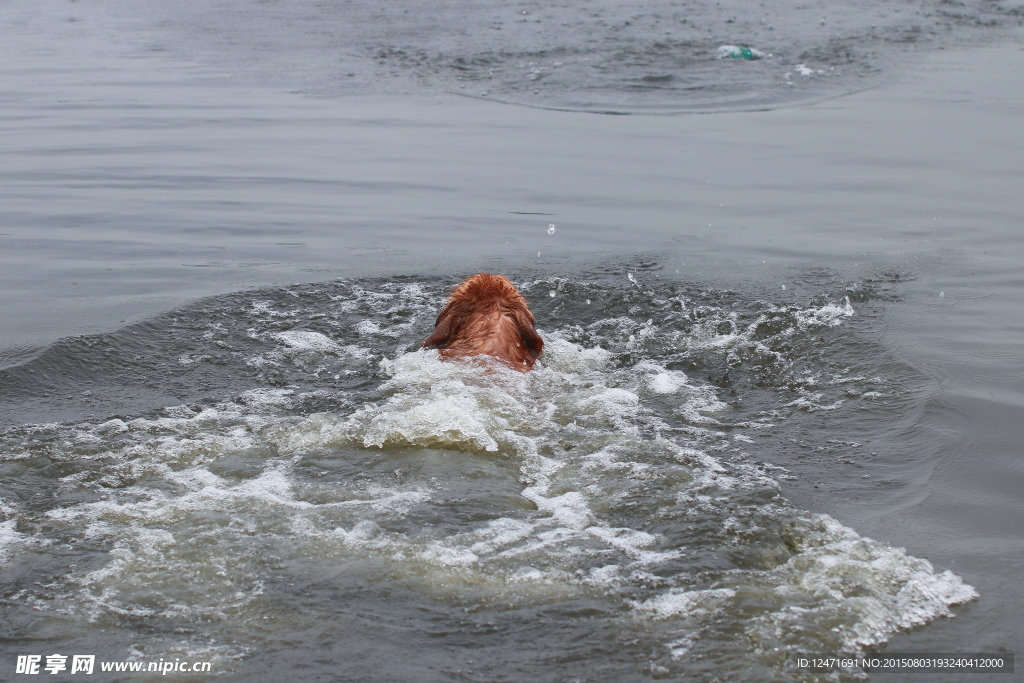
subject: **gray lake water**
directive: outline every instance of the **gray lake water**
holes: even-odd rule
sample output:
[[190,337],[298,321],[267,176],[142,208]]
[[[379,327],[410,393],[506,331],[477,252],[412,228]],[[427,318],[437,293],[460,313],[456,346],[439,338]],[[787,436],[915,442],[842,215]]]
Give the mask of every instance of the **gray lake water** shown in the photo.
[[[0,3],[0,665],[13,681],[19,656],[95,654],[98,662],[208,661],[223,681],[646,681],[974,680],[971,674],[810,673],[792,665],[796,652],[1024,652],[1024,461],[1023,242],[1024,6],[1016,2],[792,3],[408,3],[53,1]],[[452,284],[477,271],[506,273],[528,298],[547,346],[535,371],[523,375],[477,362],[445,362],[419,347]],[[759,50],[762,59],[715,58],[729,44]],[[154,680],[164,675],[96,671],[97,680]]]

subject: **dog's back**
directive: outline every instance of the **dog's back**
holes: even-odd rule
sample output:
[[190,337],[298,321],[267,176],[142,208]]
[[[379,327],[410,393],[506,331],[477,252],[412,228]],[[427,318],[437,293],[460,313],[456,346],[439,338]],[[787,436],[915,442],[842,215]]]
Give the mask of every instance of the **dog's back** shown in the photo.
[[500,359],[510,366],[524,372],[530,370],[543,348],[543,341],[535,330],[535,320],[525,300],[512,283],[504,276],[482,273],[469,277],[454,289],[436,321],[434,332],[421,342],[424,347],[439,346],[441,358],[453,358],[480,355],[488,355]]

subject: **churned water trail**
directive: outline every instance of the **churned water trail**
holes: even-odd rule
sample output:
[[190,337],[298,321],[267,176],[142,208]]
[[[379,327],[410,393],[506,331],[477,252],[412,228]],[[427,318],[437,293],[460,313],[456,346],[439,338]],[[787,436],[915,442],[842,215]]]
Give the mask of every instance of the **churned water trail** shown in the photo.
[[[108,335],[71,339],[3,375],[14,402],[26,406],[34,395],[62,396],[94,418],[9,426],[2,432],[4,601],[21,635],[128,646],[146,660],[199,653],[245,679],[320,656],[326,641],[352,679],[375,678],[379,649],[364,650],[366,635],[355,623],[384,619],[389,641],[408,640],[428,664],[419,680],[439,680],[466,669],[483,680],[527,673],[535,680],[606,677],[622,680],[684,676],[705,680],[804,680],[786,659],[792,653],[881,647],[892,634],[945,617],[978,594],[957,575],[790,503],[779,484],[797,476],[768,456],[798,434],[857,459],[865,457],[855,443],[834,444],[819,423],[823,415],[885,411],[914,392],[906,376],[871,373],[870,320],[895,284],[890,275],[850,288],[835,279],[813,278],[821,295],[804,305],[654,279],[655,271],[522,281],[547,344],[540,366],[525,375],[483,361],[447,362],[416,346],[444,297],[445,282],[426,279],[342,281],[214,297]],[[185,401],[166,407],[134,394],[135,378]],[[304,664],[317,677],[340,665],[327,656],[321,665]]]

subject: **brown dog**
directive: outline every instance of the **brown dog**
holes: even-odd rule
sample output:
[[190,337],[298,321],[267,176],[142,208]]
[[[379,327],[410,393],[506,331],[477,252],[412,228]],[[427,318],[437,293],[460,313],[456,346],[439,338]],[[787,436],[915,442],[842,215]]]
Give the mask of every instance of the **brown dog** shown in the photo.
[[531,369],[537,357],[541,354],[544,342],[535,330],[535,320],[525,300],[512,283],[504,276],[479,273],[468,278],[454,289],[437,319],[433,333],[423,340],[422,347],[439,346],[441,359],[486,355],[493,356],[513,368],[525,372]]

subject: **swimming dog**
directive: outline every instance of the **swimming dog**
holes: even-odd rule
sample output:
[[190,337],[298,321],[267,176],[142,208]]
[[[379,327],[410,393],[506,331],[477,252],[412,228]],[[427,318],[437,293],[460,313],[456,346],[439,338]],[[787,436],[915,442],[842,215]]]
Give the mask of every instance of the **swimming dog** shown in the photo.
[[453,290],[436,320],[434,332],[423,340],[422,347],[437,346],[442,359],[487,355],[496,358],[510,367],[523,372],[530,370],[541,353],[545,344],[535,329],[535,321],[525,299],[505,276],[480,273],[466,279]]

